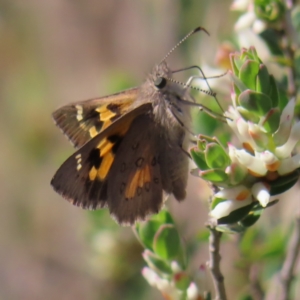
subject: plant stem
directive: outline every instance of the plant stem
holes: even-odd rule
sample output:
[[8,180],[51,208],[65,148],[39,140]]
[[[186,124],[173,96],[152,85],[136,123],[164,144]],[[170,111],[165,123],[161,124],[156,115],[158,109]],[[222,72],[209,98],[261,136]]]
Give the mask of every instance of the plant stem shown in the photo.
[[226,294],[224,283],[224,277],[221,272],[220,267],[220,265],[221,257],[219,252],[220,248],[220,242],[222,234],[222,233],[218,231],[212,226],[208,226],[209,230],[210,230],[209,245],[209,258],[210,256],[209,262],[208,262],[212,277],[215,289],[216,297],[215,295],[215,300],[225,300],[227,299]]

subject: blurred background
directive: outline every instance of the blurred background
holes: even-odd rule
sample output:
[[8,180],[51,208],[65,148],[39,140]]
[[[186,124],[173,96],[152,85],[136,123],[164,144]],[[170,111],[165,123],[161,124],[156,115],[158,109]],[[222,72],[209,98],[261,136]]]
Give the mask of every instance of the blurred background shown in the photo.
[[[210,37],[202,33],[193,36],[173,53],[168,61],[174,69],[196,64],[213,66],[217,49],[221,42],[231,35],[235,15],[229,10],[231,1],[169,0],[118,1],[76,0],[71,1],[63,0],[0,0],[0,101],[1,125],[0,138],[1,142],[0,171],[1,180],[0,241],[0,299],[74,299],[163,299],[157,290],[152,289],[139,273],[144,263],[141,256],[142,249],[130,228],[120,228],[109,216],[108,211],[88,212],[72,206],[53,191],[50,185],[51,178],[60,165],[74,150],[52,121],[51,113],[60,106],[75,101],[101,96],[140,84],[151,69],[183,36],[199,25],[205,27],[210,33]],[[195,178],[190,178],[188,188],[188,199],[180,204],[170,200],[171,210],[185,240],[194,240],[200,230],[204,229],[207,216],[207,205],[200,199],[207,199],[209,192],[206,184]],[[192,265],[196,268],[207,261],[207,247],[198,246]],[[223,261],[223,268],[233,268],[232,258],[238,254],[233,250],[227,251],[226,242],[224,248],[226,257]],[[230,286],[229,295],[238,289],[238,282],[229,278],[227,282]],[[219,71],[205,76],[220,75]],[[183,73],[183,81],[188,78]]]

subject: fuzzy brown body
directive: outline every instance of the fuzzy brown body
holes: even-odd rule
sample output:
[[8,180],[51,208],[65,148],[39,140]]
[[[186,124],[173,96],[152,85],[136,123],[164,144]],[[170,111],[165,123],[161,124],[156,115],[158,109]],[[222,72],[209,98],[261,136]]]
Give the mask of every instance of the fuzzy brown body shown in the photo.
[[156,66],[145,82],[138,88],[131,89],[106,97],[79,102],[64,106],[53,113],[54,120],[75,146],[80,148],[70,158],[66,160],[54,176],[51,183],[56,191],[75,205],[85,208],[92,209],[107,207],[114,218],[121,224],[132,224],[137,220],[142,220],[149,214],[158,212],[163,202],[163,191],[173,195],[179,201],[185,199],[188,169],[188,157],[184,151],[187,147],[185,126],[189,126],[190,116],[188,106],[183,104],[188,96],[185,88],[171,81],[172,73],[164,61]]

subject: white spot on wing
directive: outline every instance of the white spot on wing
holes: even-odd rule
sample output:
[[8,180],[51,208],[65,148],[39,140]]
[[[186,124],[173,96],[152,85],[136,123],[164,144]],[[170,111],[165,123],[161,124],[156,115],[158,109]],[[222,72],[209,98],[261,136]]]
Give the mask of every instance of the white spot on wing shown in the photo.
[[83,107],[80,105],[76,105],[75,108],[77,109],[77,113],[76,117],[78,121],[81,121],[83,118],[82,113],[83,115]]

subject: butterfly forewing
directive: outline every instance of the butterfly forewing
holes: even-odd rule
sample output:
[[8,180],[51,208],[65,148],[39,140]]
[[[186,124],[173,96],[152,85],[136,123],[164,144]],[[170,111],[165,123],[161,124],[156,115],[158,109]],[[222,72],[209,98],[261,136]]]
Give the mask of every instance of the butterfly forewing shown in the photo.
[[123,115],[130,110],[130,106],[137,99],[138,91],[137,87],[132,89],[126,90],[119,93],[108,96],[70,104],[60,108],[53,113],[53,118],[56,124],[74,145],[76,147],[82,146],[91,139],[97,135]]
[[107,196],[108,198],[107,187],[107,177],[113,165],[119,147],[122,145],[124,137],[131,127],[133,122],[138,116],[146,113],[151,110],[151,104],[147,103],[138,107],[124,115],[107,128],[88,142],[65,161],[53,177],[51,183],[55,190],[72,203],[80,207],[94,209],[106,206]]

